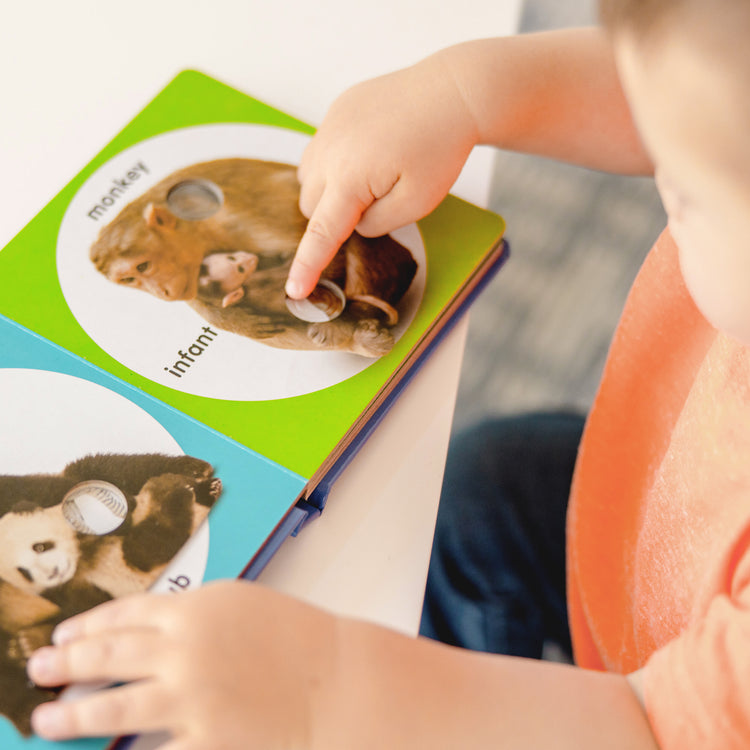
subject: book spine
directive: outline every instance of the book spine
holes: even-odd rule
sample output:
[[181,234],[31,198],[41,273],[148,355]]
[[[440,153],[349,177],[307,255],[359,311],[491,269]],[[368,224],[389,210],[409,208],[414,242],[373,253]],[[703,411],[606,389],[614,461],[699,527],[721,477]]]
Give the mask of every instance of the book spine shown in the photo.
[[[337,479],[356,454],[367,439],[377,427],[398,397],[436,348],[468,310],[477,298],[495,276],[508,257],[510,250],[507,241],[503,240],[504,249],[494,264],[482,277],[429,344],[416,362],[408,370],[385,399],[372,417],[356,436],[308,497],[308,502],[319,514],[323,511],[331,489]],[[295,536],[306,524],[307,518],[295,532]]]
[[299,500],[296,504],[268,538],[248,566],[242,573],[241,578],[252,581],[256,579],[285,540],[292,536],[296,536],[301,529],[312,520],[320,515],[320,510],[303,500]]

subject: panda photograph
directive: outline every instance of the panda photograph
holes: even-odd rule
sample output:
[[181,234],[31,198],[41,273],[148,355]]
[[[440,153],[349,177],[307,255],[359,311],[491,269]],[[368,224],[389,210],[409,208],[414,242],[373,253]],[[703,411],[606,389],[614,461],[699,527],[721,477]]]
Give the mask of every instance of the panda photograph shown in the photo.
[[223,487],[210,464],[193,456],[152,454],[93,454],[71,462],[58,474],[0,475],[0,711],[24,737],[31,735],[30,714],[38,704],[56,698],[57,691],[40,689],[30,684],[26,675],[26,662],[33,651],[49,643],[54,626],[64,619],[110,599],[148,589],[208,515]]

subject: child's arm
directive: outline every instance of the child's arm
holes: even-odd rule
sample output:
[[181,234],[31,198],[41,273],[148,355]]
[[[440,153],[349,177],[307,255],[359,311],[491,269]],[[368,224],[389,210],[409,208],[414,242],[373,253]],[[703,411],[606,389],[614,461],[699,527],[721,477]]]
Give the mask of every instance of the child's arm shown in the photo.
[[652,166],[638,139],[619,82],[609,41],[600,29],[580,29],[469,42],[440,51],[412,67],[354,86],[335,101],[304,155],[300,166],[301,210],[310,220],[290,273],[289,296],[306,296],[337,248],[355,227],[364,235],[380,235],[428,214],[448,192],[474,145],[485,144],[562,159],[593,168],[629,173],[648,173]]
[[253,584],[224,581],[191,593],[160,596],[142,595],[111,602],[72,620],[61,647],[37,651],[30,664],[30,675],[40,686],[99,679],[132,682],[74,702],[46,704],[34,713],[34,730],[52,740],[79,735],[114,734],[167,729],[175,738],[164,750],[190,750],[209,747],[317,750],[386,749],[518,748],[652,750],[656,747],[640,704],[624,677],[584,671],[573,667],[463,651],[422,639],[415,640],[376,626],[335,617]]

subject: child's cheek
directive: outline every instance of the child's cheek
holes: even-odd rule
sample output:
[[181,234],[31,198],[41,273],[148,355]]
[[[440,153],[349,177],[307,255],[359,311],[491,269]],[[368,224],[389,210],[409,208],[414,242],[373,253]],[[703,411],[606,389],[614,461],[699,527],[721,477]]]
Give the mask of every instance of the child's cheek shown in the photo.
[[732,252],[731,243],[717,230],[713,236],[701,230],[700,222],[688,225],[670,220],[670,230],[679,249],[680,268],[688,291],[700,312],[711,325],[743,343],[750,345],[750,295],[746,292],[750,285],[750,263],[738,263]]

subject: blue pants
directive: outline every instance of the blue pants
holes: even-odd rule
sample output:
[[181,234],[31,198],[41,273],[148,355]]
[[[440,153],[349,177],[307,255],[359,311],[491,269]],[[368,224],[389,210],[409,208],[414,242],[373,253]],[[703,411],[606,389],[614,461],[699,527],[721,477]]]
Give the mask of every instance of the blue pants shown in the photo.
[[559,413],[526,415],[486,421],[454,437],[450,445],[438,515],[420,631],[426,636],[454,645],[480,651],[539,658],[545,641],[555,641],[568,655],[571,649],[565,598],[565,518],[573,468],[584,421],[579,415]]

